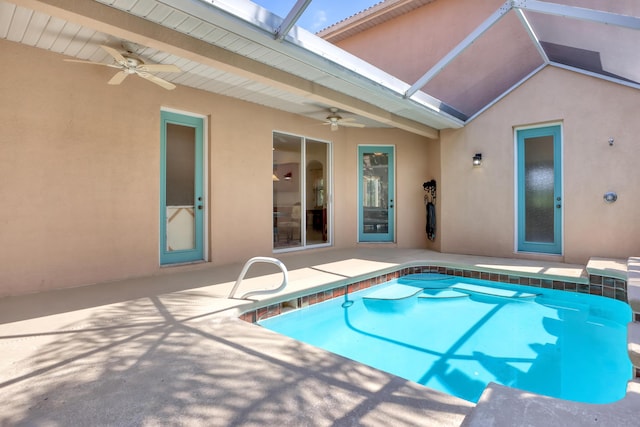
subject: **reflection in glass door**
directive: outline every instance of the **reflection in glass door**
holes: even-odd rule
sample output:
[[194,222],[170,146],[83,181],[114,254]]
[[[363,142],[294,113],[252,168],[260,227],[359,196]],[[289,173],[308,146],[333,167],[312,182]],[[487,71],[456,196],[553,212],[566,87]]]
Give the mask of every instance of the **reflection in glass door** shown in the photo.
[[303,248],[309,246],[325,245],[329,243],[329,200],[328,196],[329,176],[330,144],[298,136],[274,132],[273,139],[273,249],[280,250]]
[[358,236],[360,242],[394,242],[394,146],[360,146],[358,152],[359,166],[359,231]]
[[545,127],[517,130],[518,171],[518,250],[522,251],[552,254],[560,254],[562,250],[562,209],[561,164],[561,130],[559,125]]
[[203,119],[170,112],[162,111],[161,116],[161,234],[161,247],[160,256],[161,264],[181,263],[202,260],[204,256],[204,243],[203,220],[204,216],[203,187]]
[[327,243],[328,239],[327,191],[328,167],[329,163],[328,152],[329,145],[323,142],[305,139],[305,162],[306,166],[305,185],[306,189],[305,206],[306,207],[305,214],[306,219],[305,232],[306,245],[314,245]]

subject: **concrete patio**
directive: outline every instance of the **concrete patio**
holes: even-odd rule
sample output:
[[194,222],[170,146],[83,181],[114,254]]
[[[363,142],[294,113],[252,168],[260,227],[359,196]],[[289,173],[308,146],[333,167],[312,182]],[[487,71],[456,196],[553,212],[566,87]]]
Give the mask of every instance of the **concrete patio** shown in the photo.
[[[598,425],[632,425],[639,400],[637,385],[623,402],[610,405],[585,405],[545,398],[502,387],[489,386],[478,405],[423,387],[236,319],[240,312],[261,303],[227,298],[242,265],[215,267],[204,265],[173,268],[157,276],[0,299],[0,399],[4,402],[0,417],[1,426],[142,425],[261,425],[367,425],[371,426],[432,425],[452,426],[467,425],[582,425],[589,420]],[[283,254],[278,257],[288,266],[290,285],[273,299],[362,277],[410,263],[429,261],[546,277],[575,279],[584,276],[584,266],[441,254],[422,250],[404,250],[384,247]],[[239,290],[279,285],[282,275],[271,265],[255,265]]]

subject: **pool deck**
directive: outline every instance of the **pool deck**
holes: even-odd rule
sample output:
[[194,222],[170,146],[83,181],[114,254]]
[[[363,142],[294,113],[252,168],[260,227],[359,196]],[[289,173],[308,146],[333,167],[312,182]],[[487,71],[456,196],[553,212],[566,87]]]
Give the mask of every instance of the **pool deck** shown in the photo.
[[[545,398],[500,386],[489,385],[477,406],[279,335],[235,318],[241,312],[274,299],[297,295],[417,263],[469,266],[480,270],[584,281],[585,266],[519,260],[451,255],[416,249],[366,247],[354,249],[330,249],[276,255],[289,269],[289,286],[277,295],[261,297],[262,302],[226,298],[243,266],[239,264],[217,267],[204,264],[164,269],[159,275],[29,295],[0,298],[0,426],[29,425],[177,425],[254,426],[276,425],[309,426],[350,425],[377,426],[427,425],[432,426],[573,425],[636,425],[640,409],[640,385],[631,381],[626,399],[611,405],[587,405]],[[279,285],[282,276],[274,265],[255,264],[236,293]],[[620,269],[619,263],[603,260],[600,269]]]

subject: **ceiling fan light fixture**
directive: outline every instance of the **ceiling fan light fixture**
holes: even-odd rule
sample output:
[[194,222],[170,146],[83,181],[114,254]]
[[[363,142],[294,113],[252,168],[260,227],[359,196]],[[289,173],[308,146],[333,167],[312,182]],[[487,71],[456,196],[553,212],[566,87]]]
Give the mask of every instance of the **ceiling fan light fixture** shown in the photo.
[[337,131],[341,127],[356,127],[361,128],[365,127],[365,124],[357,123],[354,118],[349,117],[344,119],[339,113],[337,108],[330,108],[330,114],[326,116],[325,120],[323,124],[325,125],[329,125],[331,131]]

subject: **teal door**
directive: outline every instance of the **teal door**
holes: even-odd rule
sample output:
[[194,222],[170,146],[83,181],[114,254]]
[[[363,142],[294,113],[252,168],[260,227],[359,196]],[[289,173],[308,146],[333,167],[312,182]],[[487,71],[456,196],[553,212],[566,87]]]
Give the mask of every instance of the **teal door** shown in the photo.
[[358,191],[359,195],[358,238],[360,242],[394,242],[394,146],[360,146],[358,150],[359,168],[359,178]]
[[183,263],[204,260],[204,231],[203,156],[203,119],[171,112],[161,111],[161,155],[160,234],[160,264]]
[[560,125],[517,130],[518,210],[518,251],[552,254],[562,254],[562,210],[561,151],[561,129]]

